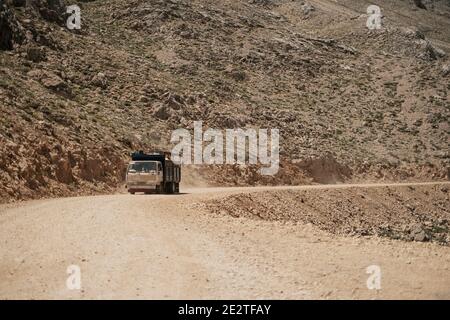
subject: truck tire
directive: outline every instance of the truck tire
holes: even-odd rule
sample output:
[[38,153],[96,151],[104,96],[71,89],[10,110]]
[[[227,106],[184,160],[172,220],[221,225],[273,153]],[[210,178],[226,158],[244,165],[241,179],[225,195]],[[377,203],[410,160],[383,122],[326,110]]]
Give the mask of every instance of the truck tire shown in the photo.
[[168,182],[166,185],[166,193],[169,194],[173,194],[174,192],[174,183],[172,182]]
[[175,183],[175,193],[179,193],[180,192],[179,187],[179,183]]

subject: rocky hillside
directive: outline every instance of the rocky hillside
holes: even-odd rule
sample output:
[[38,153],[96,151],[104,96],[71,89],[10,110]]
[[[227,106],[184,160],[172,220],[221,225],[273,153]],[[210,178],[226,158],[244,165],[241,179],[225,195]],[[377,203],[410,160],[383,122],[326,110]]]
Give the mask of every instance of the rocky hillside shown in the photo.
[[[205,126],[216,128],[254,127],[280,129],[282,168],[276,177],[260,177],[252,167],[211,167],[199,170],[205,181],[214,184],[294,184],[314,181],[323,183],[350,180],[449,179],[448,133],[450,76],[450,4],[446,1],[400,1],[330,0],[113,0],[79,1],[45,0],[0,0],[0,201],[50,196],[111,191],[122,184],[124,163],[130,150],[157,148],[170,149],[170,133],[177,128],[191,128],[194,120],[202,120]],[[65,6],[76,3],[81,7],[82,29],[70,31],[65,26]],[[384,16],[382,30],[368,31],[366,9],[372,2],[380,6]]]

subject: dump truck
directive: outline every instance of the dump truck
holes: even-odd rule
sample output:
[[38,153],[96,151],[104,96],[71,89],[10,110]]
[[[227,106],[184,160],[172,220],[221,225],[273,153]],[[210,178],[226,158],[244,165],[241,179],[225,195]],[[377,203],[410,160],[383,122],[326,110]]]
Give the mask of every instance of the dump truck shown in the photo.
[[137,192],[142,192],[146,194],[155,193],[166,193],[168,194],[179,193],[179,186],[181,179],[181,166],[175,163],[171,160],[169,152],[157,151],[149,153],[145,153],[142,151],[131,153],[131,161],[128,165],[126,176],[126,186],[130,194],[134,194]]

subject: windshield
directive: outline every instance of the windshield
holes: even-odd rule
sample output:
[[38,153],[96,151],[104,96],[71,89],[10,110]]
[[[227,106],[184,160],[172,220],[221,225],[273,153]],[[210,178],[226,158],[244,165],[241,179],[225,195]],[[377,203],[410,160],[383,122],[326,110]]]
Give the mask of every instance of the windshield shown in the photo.
[[139,162],[128,165],[130,166],[128,168],[129,173],[130,171],[141,172],[145,172],[156,171],[157,165],[157,163],[155,162]]

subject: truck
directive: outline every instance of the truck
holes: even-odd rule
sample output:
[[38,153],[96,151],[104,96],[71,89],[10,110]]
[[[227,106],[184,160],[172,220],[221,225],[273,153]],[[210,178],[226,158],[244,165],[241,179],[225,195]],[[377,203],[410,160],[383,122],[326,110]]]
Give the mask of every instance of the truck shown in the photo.
[[179,186],[181,179],[181,167],[179,164],[175,164],[171,159],[171,154],[168,152],[160,151],[156,151],[149,153],[145,153],[142,151],[138,151],[131,154],[131,160],[128,165],[126,173],[126,187],[131,195],[137,192],[142,192],[146,194],[155,193],[163,193],[170,194],[179,193]]

